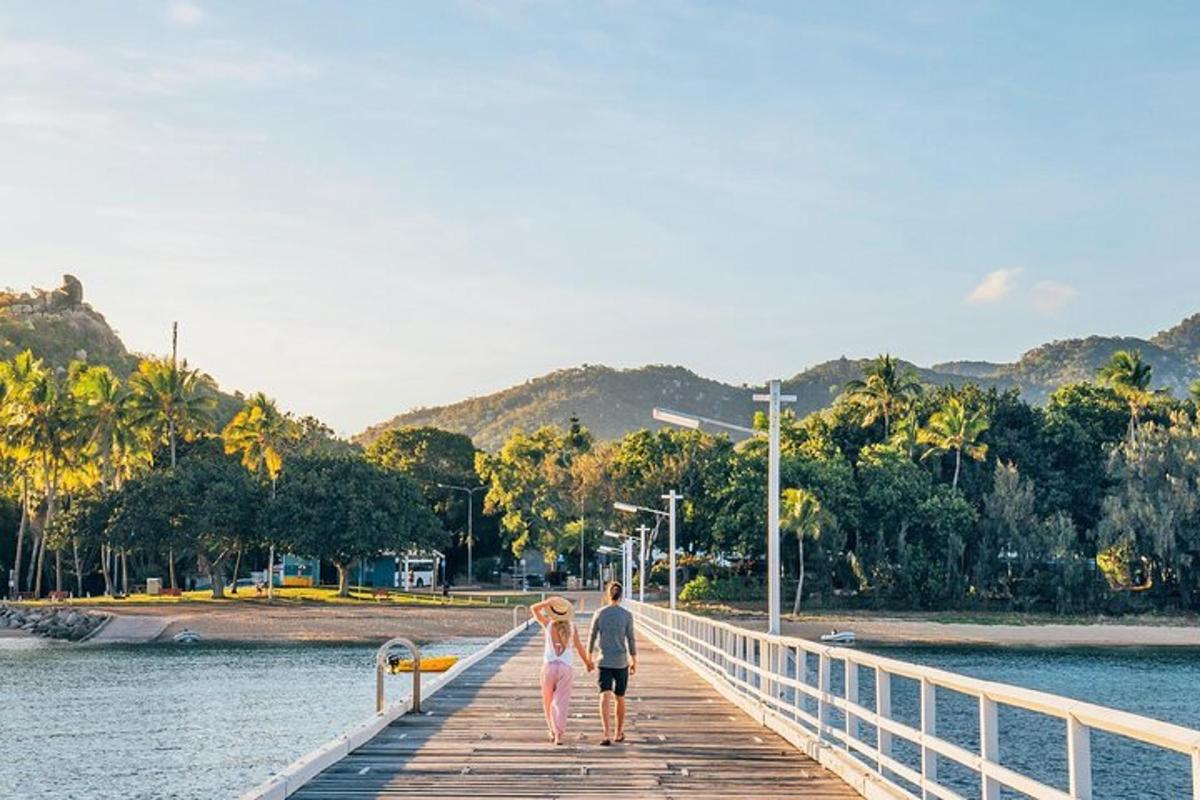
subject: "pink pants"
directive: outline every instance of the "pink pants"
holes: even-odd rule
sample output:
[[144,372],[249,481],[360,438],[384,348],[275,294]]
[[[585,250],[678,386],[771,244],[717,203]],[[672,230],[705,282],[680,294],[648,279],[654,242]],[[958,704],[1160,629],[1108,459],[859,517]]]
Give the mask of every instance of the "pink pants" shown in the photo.
[[560,661],[544,663],[541,673],[541,685],[544,703],[547,705],[546,710],[547,722],[554,732],[560,735],[565,734],[569,711],[570,700],[574,677],[574,672],[570,665]]

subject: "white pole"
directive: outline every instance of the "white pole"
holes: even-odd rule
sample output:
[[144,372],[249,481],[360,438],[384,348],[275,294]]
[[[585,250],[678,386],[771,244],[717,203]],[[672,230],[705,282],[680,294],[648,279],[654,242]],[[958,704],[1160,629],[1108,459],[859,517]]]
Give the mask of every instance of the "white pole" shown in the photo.
[[769,412],[768,451],[768,528],[767,532],[768,588],[768,633],[776,635],[780,634],[781,592],[780,534],[780,406],[782,401],[795,401],[795,397],[781,395],[781,380],[775,379],[768,382],[768,394],[753,396],[756,401],[767,401]]
[[625,557],[625,573],[623,583],[624,596],[629,597],[632,595],[633,552],[633,542],[632,538],[627,538],[623,545],[623,554]]
[[673,612],[676,607],[676,500],[683,498],[673,489],[662,498],[669,500],[669,607]]
[[268,602],[273,601],[273,577],[274,571],[275,549],[274,545],[272,544],[269,549],[269,562],[268,569],[267,592]]
[[768,506],[768,564],[769,578],[768,587],[769,619],[768,632],[772,634],[780,634],[781,597],[780,576],[780,532],[779,528],[780,506],[780,382],[772,379],[769,390],[770,397],[769,404]]
[[644,523],[638,529],[640,537],[639,562],[639,602],[644,603],[645,576],[646,566],[646,534],[649,529]]
[[468,528],[467,555],[468,559],[467,570],[467,585],[473,585],[473,502],[474,490],[468,490]]

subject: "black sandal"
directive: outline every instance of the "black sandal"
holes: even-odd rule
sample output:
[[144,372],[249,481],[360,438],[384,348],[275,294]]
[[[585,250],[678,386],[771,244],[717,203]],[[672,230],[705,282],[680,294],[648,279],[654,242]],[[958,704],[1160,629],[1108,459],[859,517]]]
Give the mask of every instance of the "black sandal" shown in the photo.
[[611,740],[606,738],[602,740],[599,744],[601,745],[599,746],[611,746],[612,743]]

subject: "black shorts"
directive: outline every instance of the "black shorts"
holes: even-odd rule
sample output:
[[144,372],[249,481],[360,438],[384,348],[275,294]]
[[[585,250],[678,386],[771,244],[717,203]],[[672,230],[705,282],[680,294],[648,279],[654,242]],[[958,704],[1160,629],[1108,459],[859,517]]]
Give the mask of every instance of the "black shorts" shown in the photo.
[[600,692],[612,692],[619,697],[623,697],[626,693],[629,675],[629,668],[618,668],[600,667],[598,680]]

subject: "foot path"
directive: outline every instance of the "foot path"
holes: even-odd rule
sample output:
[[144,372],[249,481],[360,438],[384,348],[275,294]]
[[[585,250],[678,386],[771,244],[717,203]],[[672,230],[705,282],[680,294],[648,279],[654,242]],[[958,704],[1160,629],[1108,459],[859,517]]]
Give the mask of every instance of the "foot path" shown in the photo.
[[379,798],[667,798],[710,799],[800,798],[834,800],[858,797],[857,793],[772,732],[758,725],[672,657],[642,637],[639,671],[631,681],[628,698],[627,743],[601,748],[595,679],[577,666],[567,745],[558,747],[549,744],[537,685],[542,653],[541,636],[523,634],[466,672],[427,701],[423,714],[402,717],[365,745],[315,778],[292,797],[304,800],[363,800]]

